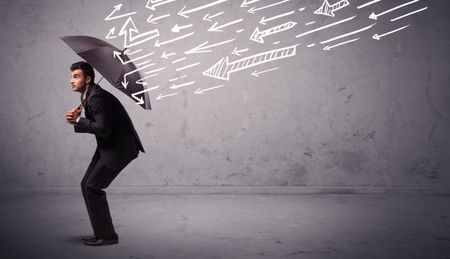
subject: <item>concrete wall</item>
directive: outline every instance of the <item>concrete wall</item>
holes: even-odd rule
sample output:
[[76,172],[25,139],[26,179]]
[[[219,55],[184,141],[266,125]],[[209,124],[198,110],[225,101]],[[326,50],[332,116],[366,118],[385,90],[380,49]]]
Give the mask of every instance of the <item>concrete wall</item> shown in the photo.
[[[450,2],[445,0],[421,1],[391,12],[375,21],[367,18],[371,12],[379,13],[399,5],[405,1],[386,1],[357,9],[365,1],[351,1],[351,5],[338,11],[335,18],[312,13],[321,6],[321,1],[291,1],[249,14],[246,9],[266,6],[279,1],[262,0],[245,8],[240,7],[242,1],[231,1],[190,13],[190,19],[175,14],[184,6],[190,10],[212,1],[179,1],[158,6],[154,11],[144,7],[147,1],[123,1],[123,8],[117,13],[136,12],[132,17],[140,33],[159,28],[161,42],[194,31],[194,35],[160,47],[154,47],[155,39],[141,44],[143,52],[155,51],[151,61],[166,69],[148,81],[150,86],[161,85],[150,93],[153,111],[144,110],[104,80],[100,84],[119,98],[128,111],[147,151],[129,165],[115,181],[112,186],[216,185],[335,186],[449,186],[450,182],[450,47]],[[68,65],[81,59],[57,37],[71,35],[88,35],[104,39],[112,27],[116,27],[115,35],[127,19],[103,20],[119,2],[103,1],[4,1],[0,2],[1,39],[0,152],[0,184],[4,187],[69,187],[78,185],[95,149],[95,138],[91,135],[74,133],[73,128],[65,122],[65,112],[79,104],[79,95],[70,91]],[[231,74],[229,82],[205,76],[201,73],[216,63],[221,57],[229,56],[229,61],[296,44],[296,55]],[[293,20],[297,25],[290,30],[267,36],[264,45],[248,39],[256,27],[262,30]],[[348,43],[326,51],[321,41],[374,24],[373,28],[331,43],[337,43],[359,37],[358,41]],[[206,41],[213,44],[233,38],[233,42],[210,48],[213,52],[188,55],[182,53]],[[179,94],[158,100],[157,96],[178,92],[170,89],[169,79],[181,76],[185,71],[188,77],[175,83],[196,82],[179,90]],[[352,21],[296,38],[302,33],[353,16],[357,15]],[[242,22],[227,26],[222,33],[206,31],[213,23],[224,24],[242,18]],[[265,25],[259,24],[261,17],[268,18],[291,11],[296,13],[272,21]],[[374,33],[382,34],[407,25],[411,26],[377,40],[371,39]],[[393,22],[388,20],[426,6],[426,10]],[[145,22],[152,13],[154,18],[171,13],[169,18],[161,18],[156,25]],[[169,31],[175,24],[193,26],[178,33]],[[122,49],[123,36],[105,40]],[[224,85],[198,96],[194,90]],[[180,72],[176,68],[197,62],[202,64]],[[235,47],[248,50],[239,56],[230,54]],[[213,15],[224,11],[210,21],[201,20],[208,13]],[[177,54],[167,59],[159,58],[164,51]],[[275,69],[254,77],[251,72]],[[183,57],[188,58],[176,64],[170,62]]]

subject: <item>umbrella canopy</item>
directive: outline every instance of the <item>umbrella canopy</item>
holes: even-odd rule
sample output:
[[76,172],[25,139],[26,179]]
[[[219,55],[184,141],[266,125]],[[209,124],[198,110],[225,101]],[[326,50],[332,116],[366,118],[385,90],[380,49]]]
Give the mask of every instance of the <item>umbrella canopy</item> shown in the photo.
[[115,87],[130,97],[145,109],[151,110],[150,99],[147,91],[145,91],[144,82],[137,68],[123,52],[105,41],[93,37],[85,36],[68,36],[60,38],[81,57],[90,64],[106,79]]

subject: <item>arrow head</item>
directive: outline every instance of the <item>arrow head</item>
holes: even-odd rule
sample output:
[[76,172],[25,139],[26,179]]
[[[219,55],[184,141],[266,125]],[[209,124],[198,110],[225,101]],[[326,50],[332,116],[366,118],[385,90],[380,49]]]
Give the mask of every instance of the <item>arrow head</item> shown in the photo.
[[380,40],[381,37],[377,34],[375,34],[371,37],[376,40]]
[[116,11],[119,11],[121,8],[123,4],[119,4],[115,6],[114,5],[114,9],[116,9]]
[[255,70],[251,75],[256,76],[254,77],[259,77],[259,73]]
[[374,12],[370,14],[372,15],[369,16],[370,19],[377,20],[377,16],[378,17]]
[[186,15],[185,16],[185,12],[183,12],[186,7],[185,5],[178,13],[178,15],[182,16],[186,18],[190,18]]
[[155,40],[157,41],[155,42],[154,46],[159,47],[161,46],[159,42],[159,40]]
[[256,42],[263,43],[264,43],[263,36],[264,35],[260,32],[258,27],[256,27],[254,31],[250,37],[250,40],[252,40]]
[[158,97],[156,97],[157,100],[161,100],[162,98],[162,94],[159,94]]
[[256,10],[257,9],[253,7],[249,9],[246,11],[252,14],[255,14]]
[[322,49],[325,50],[327,51],[331,49],[329,45],[326,46]]
[[174,24],[176,25],[172,27],[171,31],[174,32],[180,32],[180,28],[179,28],[178,24]]
[[194,93],[198,95],[204,94],[203,93],[203,91],[201,91],[201,88],[198,88]]
[[127,89],[127,86],[129,82],[125,79],[125,80],[121,82],[122,86],[126,89]]
[[227,71],[229,61],[228,60],[228,56],[224,58],[221,58],[218,62],[208,69],[206,70],[202,73],[203,75],[219,79],[229,81],[229,77],[230,71]]
[[222,30],[216,28],[218,23],[219,22],[215,22],[208,30],[208,31],[213,32],[222,32]]

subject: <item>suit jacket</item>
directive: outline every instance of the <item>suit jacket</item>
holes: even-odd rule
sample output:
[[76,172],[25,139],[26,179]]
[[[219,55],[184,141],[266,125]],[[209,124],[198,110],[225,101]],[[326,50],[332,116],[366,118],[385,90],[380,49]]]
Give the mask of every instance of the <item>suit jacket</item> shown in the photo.
[[141,142],[130,118],[126,111],[118,99],[110,93],[102,88],[98,85],[90,85],[86,93],[85,112],[85,118],[81,117],[78,123],[73,125],[75,132],[82,133],[89,133],[94,134],[97,142],[97,151],[101,158],[107,166],[114,169],[122,167],[138,156],[139,151],[145,152]]

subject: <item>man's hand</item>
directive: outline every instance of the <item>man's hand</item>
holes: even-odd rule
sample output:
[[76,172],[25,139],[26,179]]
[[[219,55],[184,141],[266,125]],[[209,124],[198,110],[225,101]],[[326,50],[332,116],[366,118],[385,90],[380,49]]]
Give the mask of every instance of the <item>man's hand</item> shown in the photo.
[[74,109],[76,108],[69,110],[66,114],[66,122],[68,122],[70,124],[74,124],[78,123],[76,121],[81,115],[81,108],[79,109]]

